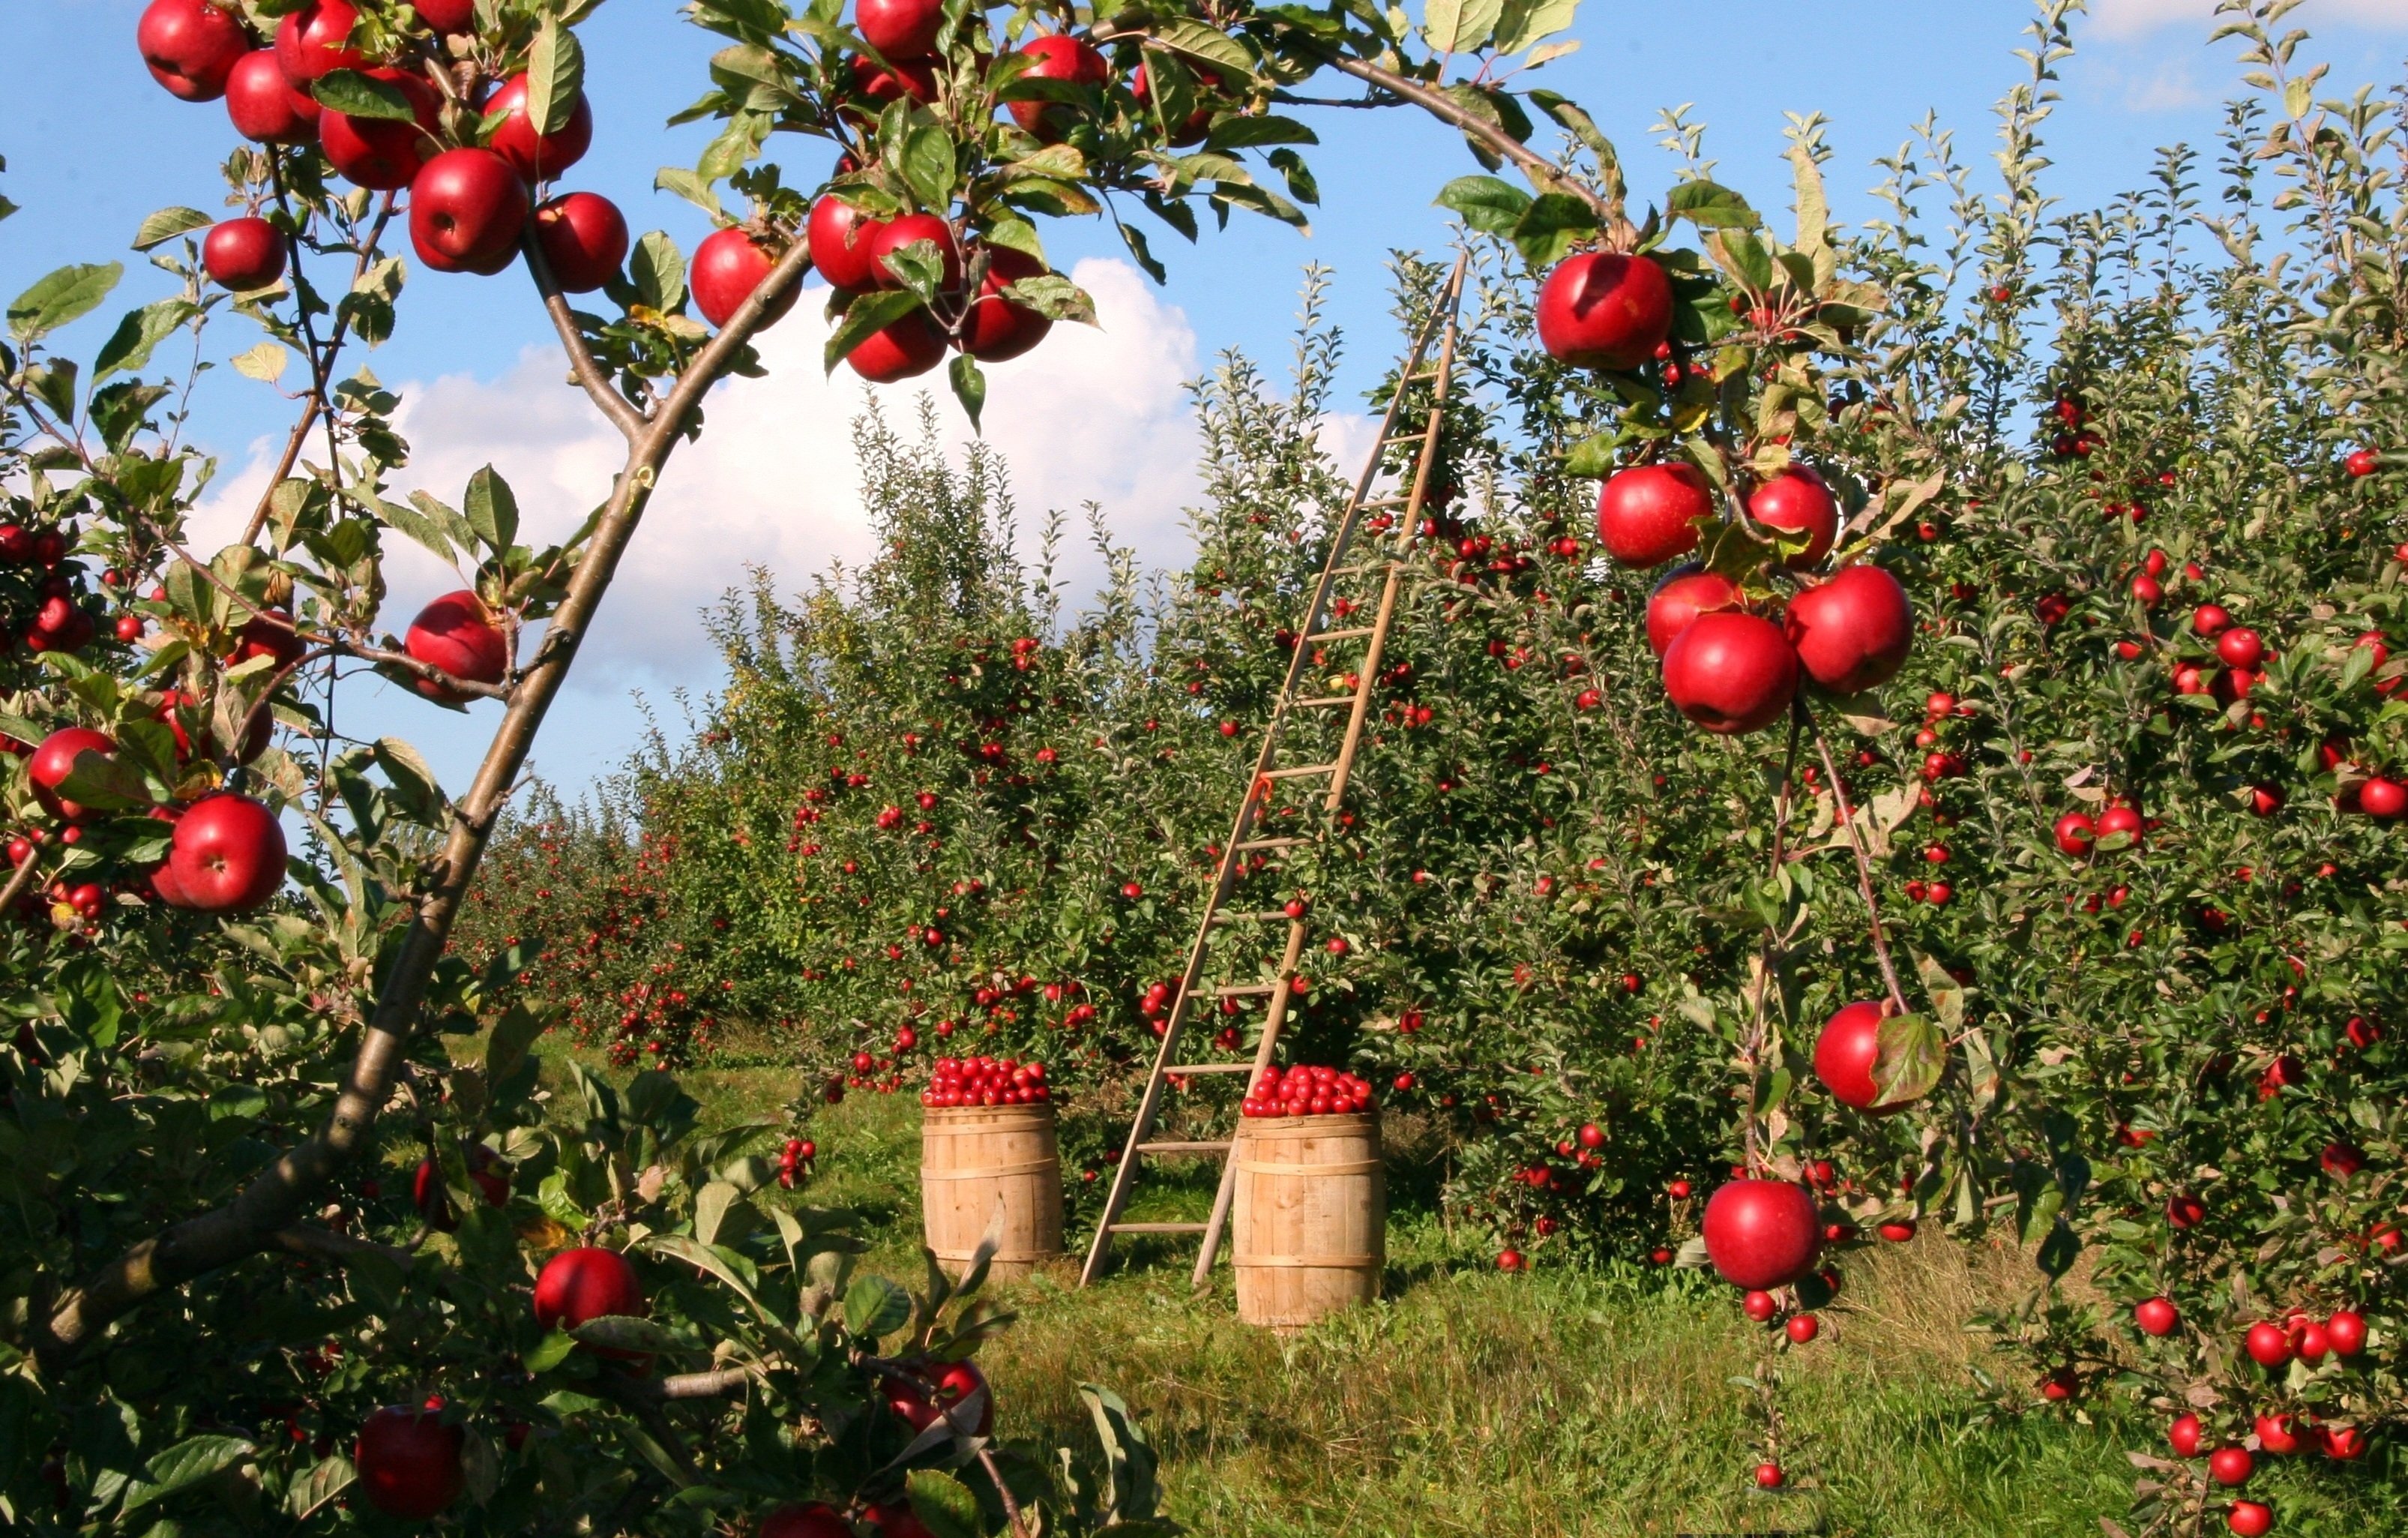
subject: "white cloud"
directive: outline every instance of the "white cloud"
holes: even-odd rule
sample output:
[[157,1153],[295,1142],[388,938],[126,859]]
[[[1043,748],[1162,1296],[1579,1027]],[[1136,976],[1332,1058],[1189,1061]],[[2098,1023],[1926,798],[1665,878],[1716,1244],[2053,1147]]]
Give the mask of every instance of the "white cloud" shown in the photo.
[[[2172,23],[2202,23],[2215,16],[2217,0],[2096,0],[2092,12],[2100,33],[2112,36],[2134,36]],[[2349,23],[2376,27],[2408,27],[2408,0],[2309,0],[2285,23],[2313,26],[2329,23]]]
[[[873,390],[846,369],[823,376],[824,289],[811,288],[759,345],[767,378],[724,381],[707,402],[705,434],[671,459],[581,658],[578,683],[614,696],[634,685],[700,682],[715,665],[695,616],[753,565],[767,567],[790,592],[838,559],[858,565],[870,548],[850,433]],[[1197,499],[1194,467],[1197,438],[1184,384],[1197,371],[1195,336],[1185,318],[1125,262],[1083,260],[1071,275],[1096,297],[1101,329],[1062,324],[1029,356],[990,367],[984,436],[1004,453],[1024,534],[1033,536],[1048,508],[1077,511],[1088,500],[1100,504],[1116,539],[1154,565],[1183,560],[1182,507]],[[608,492],[622,457],[620,439],[566,379],[557,354],[533,347],[499,380],[455,376],[398,387],[406,402],[395,424],[415,449],[395,490],[424,489],[456,507],[469,475],[490,461],[512,486],[523,510],[523,539],[550,541],[569,532]],[[387,627],[398,630],[423,600],[458,583],[432,556],[400,539],[389,541]],[[269,445],[256,445],[246,470],[224,481],[201,518],[205,547],[234,538],[270,468]],[[937,391],[949,438],[958,448],[972,436],[939,375],[874,389],[891,421],[910,432],[921,391]],[[1100,560],[1082,539],[1070,539],[1058,576],[1079,593],[1100,575]]]

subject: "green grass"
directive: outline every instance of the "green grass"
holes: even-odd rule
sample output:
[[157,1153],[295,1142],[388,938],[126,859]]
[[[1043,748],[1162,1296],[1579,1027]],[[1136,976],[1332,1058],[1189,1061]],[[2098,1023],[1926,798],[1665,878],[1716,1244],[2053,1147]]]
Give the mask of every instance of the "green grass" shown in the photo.
[[[1797,1488],[1767,1496],[1750,1487],[1764,1430],[1747,1378],[1762,1341],[1722,1289],[1699,1278],[1546,1271],[1504,1277],[1423,1212],[1393,1218],[1385,1299],[1287,1338],[1238,1324],[1226,1266],[1200,1295],[1187,1286],[1193,1250],[1165,1243],[1134,1251],[1099,1287],[1078,1290],[1071,1262],[1001,1290],[1021,1318],[983,1354],[1009,1438],[1044,1448],[1093,1445],[1077,1385],[1100,1381],[1126,1398],[1162,1455],[1170,1514],[1200,1533],[1257,1537],[1821,1533],[1880,1538],[2027,1538],[2089,1533],[2128,1507],[2131,1473],[2123,1454],[2143,1432],[2050,1412],[2000,1419],[1987,1414],[1969,1373],[1983,1351],[1960,1328],[1975,1301],[2021,1286],[2021,1263],[2006,1254],[1971,1257],[1941,1238],[1856,1258],[1820,1341],[1783,1358],[1784,1458]],[[875,1228],[868,1265],[910,1283],[918,1278],[917,1104],[907,1097],[854,1096],[811,1118],[821,1160],[811,1200],[861,1212]],[[714,1123],[770,1115],[796,1088],[791,1073],[745,1069],[692,1071],[682,1080]],[[2291,1534],[2383,1531],[2386,1520],[2346,1504],[2328,1508],[2300,1480],[2283,1524]],[[1211,1195],[1203,1172],[1150,1189],[1144,1215],[1200,1215]]]

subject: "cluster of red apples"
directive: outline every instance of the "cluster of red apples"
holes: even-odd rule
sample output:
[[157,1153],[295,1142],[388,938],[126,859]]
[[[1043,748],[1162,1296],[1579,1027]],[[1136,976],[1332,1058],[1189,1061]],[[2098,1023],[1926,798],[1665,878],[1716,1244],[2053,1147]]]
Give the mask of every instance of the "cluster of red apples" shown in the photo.
[[[602,288],[620,270],[630,243],[624,217],[607,197],[577,191],[537,204],[535,191],[578,163],[590,146],[594,115],[580,91],[564,126],[546,134],[529,113],[527,76],[462,87],[437,53],[424,61],[373,61],[351,43],[359,14],[348,0],[313,0],[280,19],[271,44],[253,38],[237,14],[203,0],[152,0],[138,27],[139,50],[155,79],[184,101],[224,100],[236,130],[262,145],[316,146],[333,170],[361,188],[408,192],[408,227],[418,257],[437,271],[498,274],[515,259],[530,219],[546,264],[562,290],[579,294]],[[847,359],[861,376],[879,383],[916,376],[937,366],[950,345],[986,362],[1018,357],[1044,339],[1052,320],[1007,296],[1008,285],[1046,272],[1038,258],[999,245],[967,249],[947,219],[929,211],[876,219],[832,194],[815,204],[805,233],[813,265],[840,291],[904,288],[888,255],[925,240],[939,252],[951,317],[918,309],[866,338]],[[940,0],[861,0],[855,23],[886,65],[863,55],[852,59],[853,84],[869,111],[893,99],[936,100],[935,44],[944,15]],[[782,236],[757,226],[727,226],[704,238],[692,255],[687,281],[703,318],[723,326],[767,278],[781,252]],[[203,265],[215,282],[239,293],[262,291],[283,278],[291,247],[284,231],[255,212],[216,224],[203,241]],[[1110,77],[1105,58],[1085,40],[1050,34],[1027,41],[1025,78],[1093,85]],[[416,114],[411,122],[352,115],[322,105],[314,91],[336,71],[353,71],[406,97]],[[437,42],[474,31],[473,0],[430,0],[412,7]],[[1009,109],[1023,128],[1044,138],[1061,137],[1046,102],[1013,102]],[[790,308],[798,290],[789,287],[769,319]],[[982,274],[974,292],[964,292],[972,266]]]
[[1283,1071],[1276,1066],[1266,1067],[1249,1087],[1240,1105],[1241,1115],[1251,1118],[1273,1118],[1315,1115],[1365,1114],[1373,1108],[1373,1089],[1369,1082],[1354,1074],[1325,1065],[1297,1064]]
[[981,1107],[1047,1103],[1052,1098],[1044,1063],[982,1056],[963,1058],[939,1057],[933,1066],[930,1086],[920,1095],[924,1106],[933,1108]]
[[[315,145],[334,171],[359,187],[390,193],[408,189],[408,229],[419,258],[436,271],[495,274],[514,261],[530,215],[547,264],[562,288],[574,294],[600,289],[619,269],[628,248],[627,226],[617,207],[596,194],[570,192],[536,207],[530,188],[558,176],[584,155],[592,137],[592,111],[580,92],[564,126],[546,135],[528,113],[528,80],[523,73],[459,99],[457,79],[436,60],[423,69],[371,60],[351,44],[360,13],[346,0],[312,0],[282,17],[270,42],[254,39],[238,14],[202,0],[152,0],[137,26],[137,45],[153,78],[179,98],[197,103],[223,99],[235,129],[256,143],[276,146]],[[254,213],[218,223],[203,240],[203,262],[212,280],[236,292],[262,291],[284,277],[289,249],[286,232]],[[415,115],[408,122],[356,115],[324,107],[314,93],[319,82],[339,71],[355,72],[404,97]],[[425,0],[412,8],[437,38],[468,36],[476,25],[474,0]],[[498,123],[481,143],[447,143],[447,106]],[[693,280],[698,298],[706,281],[699,261]]]
[[[1760,611],[1743,583],[1718,570],[1692,565],[1674,571],[1650,597],[1645,624],[1668,695],[1684,715],[1711,733],[1738,735],[1769,726],[1786,713],[1803,678],[1835,693],[1854,694],[1885,683],[1902,668],[1911,645],[1914,618],[1897,579],[1875,566],[1856,565],[1813,579],[1837,539],[1841,519],[1838,502],[1820,474],[1800,462],[1758,481],[1744,498],[1745,521],[1758,529],[1805,539],[1785,564],[1800,583],[1779,622]],[[1627,371],[1670,358],[1674,294],[1662,267],[1647,256],[1584,252],[1553,269],[1538,296],[1539,338],[1552,356],[1575,366]],[[1598,506],[1598,535],[1609,555],[1633,568],[1651,569],[1698,550],[1703,527],[1717,518],[1715,488],[1697,466],[1676,461],[1629,467],[1604,481]]]

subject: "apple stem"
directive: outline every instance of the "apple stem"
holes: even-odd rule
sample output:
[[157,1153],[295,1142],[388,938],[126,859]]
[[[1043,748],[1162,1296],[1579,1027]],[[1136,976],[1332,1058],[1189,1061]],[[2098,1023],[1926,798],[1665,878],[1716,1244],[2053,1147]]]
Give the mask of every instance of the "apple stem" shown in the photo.
[[1871,944],[1892,1004],[1899,1015],[1910,1013],[1886,941],[1875,894],[1870,860],[1828,744],[1818,720],[1800,699],[1798,713],[1813,730],[1822,766],[1834,796],[1839,823],[1845,831],[1857,870],[1860,893],[1868,908]]

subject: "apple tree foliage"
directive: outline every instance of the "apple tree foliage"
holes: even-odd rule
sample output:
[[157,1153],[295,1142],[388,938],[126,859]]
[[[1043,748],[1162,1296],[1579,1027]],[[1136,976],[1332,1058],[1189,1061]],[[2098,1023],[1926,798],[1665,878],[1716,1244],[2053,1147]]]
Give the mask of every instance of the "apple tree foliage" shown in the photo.
[[[2251,1495],[2315,1504],[2321,1480],[2382,1480],[2400,1417],[2402,832],[2370,786],[2408,776],[2401,697],[2398,194],[2385,160],[2401,129],[2391,97],[2334,93],[2275,4],[2224,7],[2247,84],[2215,146],[2168,151],[2143,188],[2097,210],[2065,210],[2046,192],[2044,137],[2079,7],[2045,4],[2022,82],[2003,99],[1995,191],[1929,126],[1883,163],[1884,218],[1853,234],[1821,226],[1817,135],[1800,126],[1785,242],[1713,175],[1695,127],[1667,122],[1684,168],[1659,207],[1695,228],[1696,261],[1670,265],[1713,389],[1566,371],[1531,345],[1528,281],[1620,208],[1619,162],[1578,127],[1561,181],[1465,179],[1444,194],[1484,244],[1443,503],[1418,549],[1429,568],[1384,678],[1379,738],[1329,844],[1248,889],[1323,913],[1296,1055],[1347,1062],[1455,1136],[1450,1203],[1537,1259],[1676,1250],[1724,1167],[1743,1164],[1817,1184],[1835,1248],[1891,1230],[2005,1231],[2028,1247],[2041,1282],[2022,1305],[1984,1320],[2005,1352],[1994,1387],[2006,1406],[2115,1400],[2150,1433],[2136,1527],[2215,1520],[2231,1496],[2153,1438],[2177,1414],[2263,1456]],[[738,1026],[801,1057],[827,1088],[916,1088],[918,1058],[965,1047],[1045,1056],[1098,1124],[1073,1145],[1099,1157],[1150,1047],[1148,985],[1172,976],[1348,470],[1315,449],[1332,338],[1310,326],[1286,394],[1231,359],[1198,393],[1206,452],[1196,562],[1153,591],[1131,573],[1073,616],[1046,573],[1014,566],[993,466],[954,472],[873,423],[863,462],[890,543],[872,568],[787,605],[764,586],[720,620],[737,682],[692,740],[638,762],[607,810],[521,826],[508,846],[527,871],[587,870],[580,902],[643,900],[645,921],[575,958],[538,913],[501,897],[471,921],[549,948],[527,980],[603,1042],[676,1057]],[[1875,698],[1815,701],[1799,734],[1708,740],[1665,707],[1641,626],[1647,577],[1593,562],[1584,525],[1594,477],[1641,444],[1665,441],[1759,472],[1791,451],[1848,486],[1849,541],[1905,579],[1921,624],[1908,669]],[[1914,1105],[1876,1120],[1838,1106],[1813,1079],[1815,1032],[1842,1004],[1891,992],[1906,1006],[1884,1033],[1883,1082]],[[1824,336],[1769,334],[1727,299],[1845,280],[1865,311]],[[2371,1323],[2364,1350],[2297,1355],[2305,1327],[2344,1311]],[[648,991],[649,927],[678,947],[679,998]],[[1397,273],[1400,319],[1416,319],[1437,275],[1409,262]],[[2296,1343],[2271,1371],[2242,1346],[2259,1321]],[[2131,1308],[2163,1296],[2179,1313],[2172,1335],[2143,1336]],[[2286,1462],[2259,1435],[2260,1416],[2308,1451]],[[1828,1284],[1810,1277],[1783,1308],[1816,1306]]]
[[[1001,1323],[970,1278],[905,1287],[853,1270],[858,1237],[771,1174],[772,1125],[695,1132],[694,1105],[666,1071],[544,1080],[537,1052],[555,1010],[515,984],[531,953],[453,929],[531,747],[678,446],[700,432],[705,393],[760,366],[751,345],[804,275],[803,214],[827,179],[866,208],[941,215],[956,242],[1041,254],[1039,220],[1137,210],[1184,237],[1236,208],[1297,222],[1314,189],[1282,94],[1328,68],[1462,128],[1480,155],[1545,171],[1521,96],[1494,82],[1500,64],[1543,62],[1572,7],[1440,7],[1418,22],[1367,6],[1089,13],[947,7],[930,99],[880,99],[839,6],[708,0],[689,14],[729,40],[694,112],[724,122],[700,164],[660,181],[779,254],[716,331],[695,320],[686,256],[666,234],[646,234],[593,310],[563,295],[531,227],[521,245],[572,378],[627,443],[588,521],[552,545],[529,538],[509,487],[488,470],[460,488],[415,485],[395,397],[366,364],[409,307],[440,318],[443,294],[400,247],[402,199],[344,182],[317,146],[227,144],[227,204],[267,221],[289,258],[280,281],[228,295],[206,278],[200,209],[163,208],[136,234],[150,291],[87,357],[59,340],[127,281],[122,263],[75,265],[32,281],[9,306],[0,361],[0,485],[11,535],[0,584],[12,645],[0,660],[0,735],[26,748],[70,726],[107,735],[48,790],[86,809],[70,824],[41,800],[20,753],[0,783],[13,840],[0,928],[7,1210],[0,1263],[0,1513],[13,1531],[389,1531],[413,1501],[466,1531],[702,1531],[816,1499],[879,1532],[1159,1531],[1151,1452],[1116,1399],[1090,1396],[1106,1458],[1054,1463],[973,1431],[975,1395],[923,1430],[886,1410]],[[310,83],[321,122],[470,150],[507,125],[478,105],[498,81],[527,75],[526,112],[559,133],[581,93],[580,0],[162,2],[171,48],[266,47],[282,30],[349,56]],[[259,798],[280,812],[296,851],[277,901],[226,919],[160,901],[167,810],[221,790]],[[197,391],[278,386],[299,407],[276,474],[232,544],[195,547],[216,467],[188,431]],[[511,664],[491,683],[448,673],[415,654],[383,607],[394,535],[452,565],[512,642]],[[498,717],[480,771],[465,790],[439,785],[396,720],[362,720],[337,681],[366,669]],[[545,1258],[580,1243],[627,1256],[646,1309],[546,1329],[528,1305]],[[1017,45],[1040,22],[1112,55],[1100,79],[1035,81]],[[414,1459],[371,1488],[354,1459],[364,1426],[409,1424]],[[945,318],[958,308],[930,246],[897,256],[909,300]],[[905,307],[884,296],[852,302],[827,362]],[[1029,308],[1078,320],[1085,299],[1057,279],[1012,285]],[[966,365],[952,381],[974,416],[984,386]],[[1534,91],[1527,99],[1577,130],[1578,109]],[[798,171],[781,135],[822,141]]]

